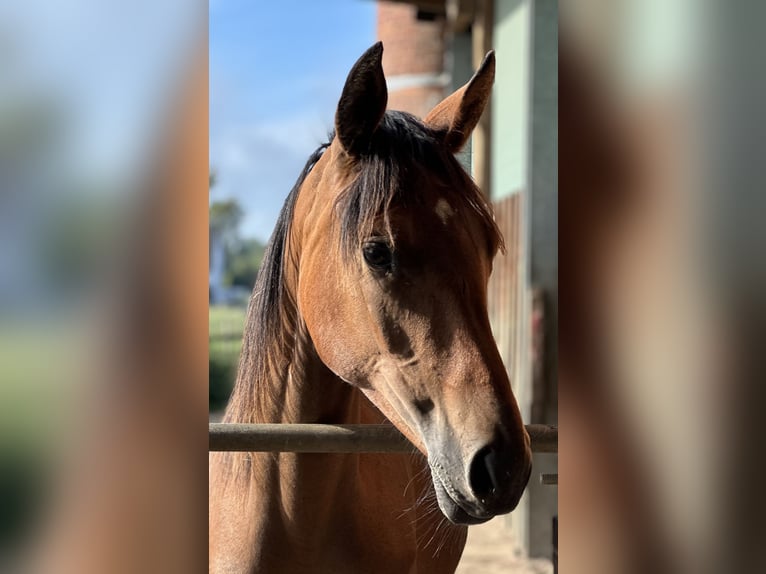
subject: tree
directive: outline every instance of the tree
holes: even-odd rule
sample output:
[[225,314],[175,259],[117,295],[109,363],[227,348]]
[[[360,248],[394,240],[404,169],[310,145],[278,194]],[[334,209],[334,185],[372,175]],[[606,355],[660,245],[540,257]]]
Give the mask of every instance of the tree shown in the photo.
[[246,239],[238,242],[227,255],[227,263],[226,268],[225,283],[229,285],[245,287],[252,290],[263,258],[265,247],[261,242],[256,239]]
[[[255,239],[240,239],[239,229],[243,216],[243,210],[235,198],[211,202],[209,206],[209,220],[211,268],[212,287],[237,286],[252,288],[263,256],[264,245]],[[217,177],[216,171],[211,169],[209,175],[210,190],[216,185]]]
[[211,189],[216,186],[217,180],[217,173],[214,169],[210,169],[209,172],[209,190],[213,190]]
[[236,199],[226,199],[212,202],[209,207],[209,221],[211,241],[216,240],[222,241],[226,244],[230,244],[237,238],[239,226],[243,216],[243,211]]
[[[229,262],[228,253],[235,248],[239,240],[238,233],[243,214],[243,210],[236,199],[231,198],[223,200],[214,201],[209,204],[209,257],[210,265],[209,270],[210,302],[220,301],[224,293],[223,288]],[[209,187],[210,191],[216,184],[216,173],[212,168],[209,172]]]

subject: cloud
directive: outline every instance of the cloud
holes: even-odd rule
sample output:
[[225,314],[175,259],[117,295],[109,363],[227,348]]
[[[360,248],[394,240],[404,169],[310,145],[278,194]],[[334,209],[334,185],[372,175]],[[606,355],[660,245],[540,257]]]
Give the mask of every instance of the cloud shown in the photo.
[[217,186],[213,191],[213,198],[233,197],[239,200],[245,212],[242,230],[243,236],[253,236],[263,240],[269,237],[285,198],[294,184],[308,157],[319,144],[326,140],[328,130],[332,124],[332,117],[322,121],[318,113],[308,112],[246,125],[220,129],[210,142],[210,165],[218,174]]

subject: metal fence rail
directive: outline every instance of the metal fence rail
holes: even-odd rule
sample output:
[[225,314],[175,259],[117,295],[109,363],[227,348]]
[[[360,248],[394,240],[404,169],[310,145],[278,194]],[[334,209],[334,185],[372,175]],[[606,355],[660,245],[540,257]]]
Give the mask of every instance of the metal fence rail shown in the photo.
[[[239,424],[213,423],[209,426],[209,451],[290,452],[313,453],[400,453],[411,452],[415,449],[410,442],[393,427],[389,425],[338,425],[316,424]],[[526,425],[531,441],[532,451],[540,453],[557,453],[557,427],[545,425]]]

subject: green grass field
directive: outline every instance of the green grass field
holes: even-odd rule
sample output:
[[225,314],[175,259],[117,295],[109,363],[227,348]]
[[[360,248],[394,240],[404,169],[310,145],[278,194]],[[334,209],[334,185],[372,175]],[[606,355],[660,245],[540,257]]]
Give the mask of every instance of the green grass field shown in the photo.
[[241,345],[246,311],[245,307],[214,306],[209,308],[209,406],[211,411],[222,409],[225,405],[234,383]]

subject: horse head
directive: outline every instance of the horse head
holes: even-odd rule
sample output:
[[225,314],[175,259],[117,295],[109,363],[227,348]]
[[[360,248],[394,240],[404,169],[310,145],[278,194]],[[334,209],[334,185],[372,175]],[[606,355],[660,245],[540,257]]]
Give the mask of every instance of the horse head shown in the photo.
[[505,369],[492,334],[487,309],[487,286],[494,257],[503,244],[487,201],[454,157],[470,136],[488,100],[494,78],[494,55],[490,53],[470,81],[435,107],[423,121],[403,112],[386,111],[387,90],[381,62],[383,47],[378,42],[357,61],[348,76],[336,112],[334,139],[305,181],[297,201],[290,240],[298,244],[296,304],[320,359],[336,376],[357,388],[428,458],[439,507],[450,521],[463,524],[479,523],[516,508],[532,469],[529,440]]

